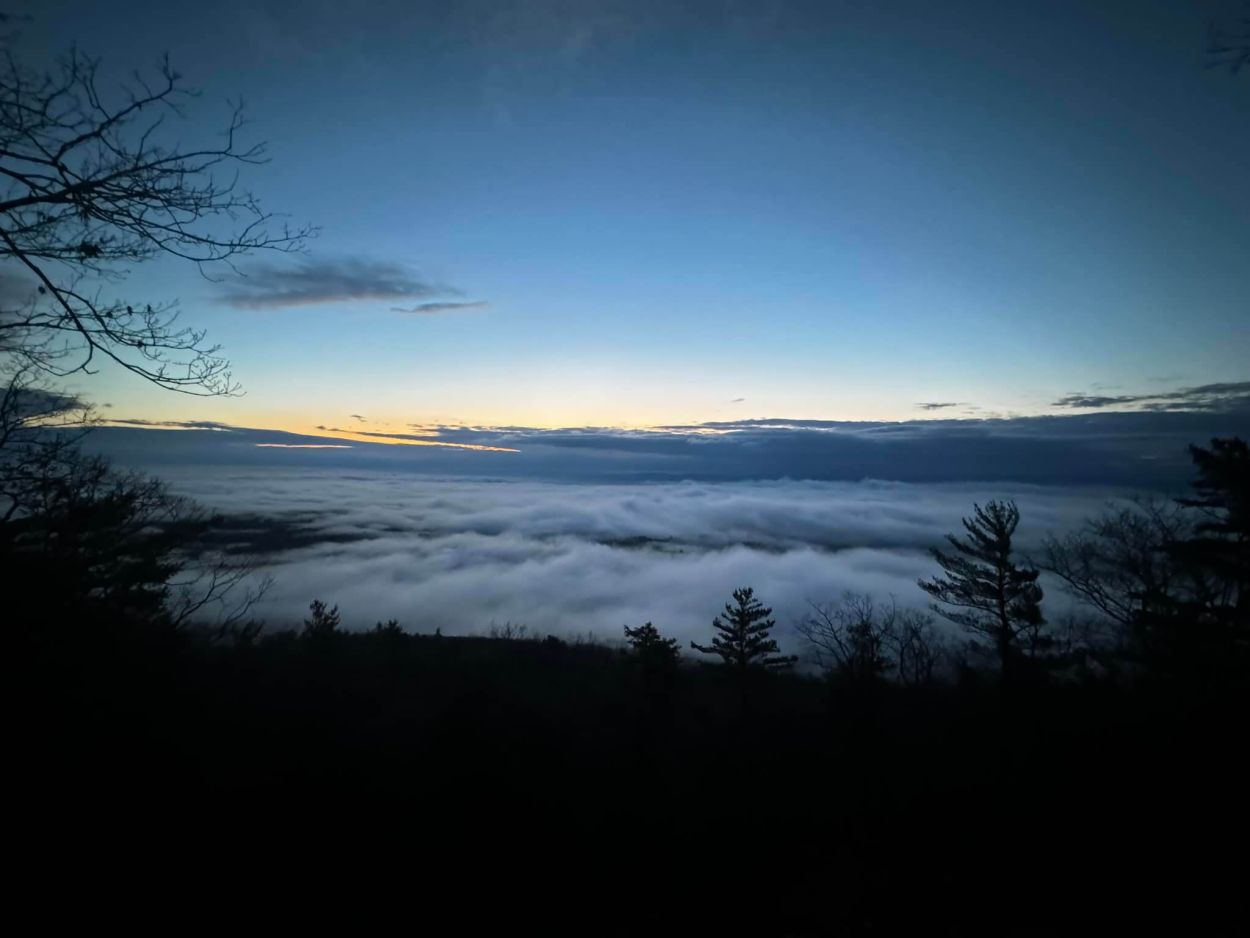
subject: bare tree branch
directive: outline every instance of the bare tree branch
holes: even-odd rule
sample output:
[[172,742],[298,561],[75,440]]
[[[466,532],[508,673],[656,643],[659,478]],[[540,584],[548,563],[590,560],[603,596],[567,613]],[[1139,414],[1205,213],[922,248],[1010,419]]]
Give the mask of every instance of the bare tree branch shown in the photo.
[[98,87],[99,61],[72,50],[51,72],[39,73],[24,66],[6,49],[0,56],[0,260],[20,266],[33,280],[28,301],[0,306],[0,356],[17,359],[55,377],[92,372],[98,355],[161,387],[189,394],[230,395],[240,391],[218,346],[207,343],[205,332],[178,324],[176,304],[125,302],[107,287],[124,279],[130,266],[167,254],[189,261],[211,280],[213,267],[256,250],[297,251],[316,230],[290,227],[265,210],[253,193],[239,187],[237,168],[267,162],[263,143],[245,144],[238,139],[246,123],[241,102],[235,104],[220,140],[196,147],[167,142],[166,118],[181,118],[184,105],[196,97],[165,59],[153,81],[137,74],[112,97]]

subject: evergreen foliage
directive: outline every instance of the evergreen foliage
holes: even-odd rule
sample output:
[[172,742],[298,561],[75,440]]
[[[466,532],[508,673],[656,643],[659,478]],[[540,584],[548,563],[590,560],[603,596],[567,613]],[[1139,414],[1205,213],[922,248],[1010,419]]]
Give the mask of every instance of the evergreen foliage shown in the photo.
[[[310,617],[303,620],[302,637],[306,639],[318,640],[327,638],[337,634],[340,624],[340,615],[337,604],[330,608],[321,600],[314,599],[310,604]],[[379,628],[375,631],[382,632],[383,628]]]
[[1199,517],[1190,536],[1167,545],[1169,555],[1194,572],[1195,590],[1172,610],[1171,618],[1178,620],[1178,628],[1189,633],[1183,637],[1181,653],[1197,656],[1214,664],[1230,655],[1243,655],[1250,651],[1250,449],[1245,441],[1237,437],[1212,440],[1210,449],[1191,445],[1190,451],[1198,472],[1194,497],[1179,500],[1180,504],[1196,511]]
[[675,663],[678,656],[678,640],[663,637],[650,621],[636,628],[624,627],[624,635],[634,654],[645,663]]
[[231,608],[225,599],[254,572],[250,563],[205,552],[199,540],[213,522],[212,516],[188,500],[172,494],[162,481],[142,474],[115,470],[102,458],[84,453],[78,446],[51,441],[24,449],[20,463],[4,462],[9,470],[0,489],[7,510],[0,524],[0,583],[15,615],[30,622],[75,623],[89,627],[98,621],[177,625],[218,612],[220,626],[236,625],[259,595],[256,590],[236,590]]
[[1040,605],[1044,593],[1037,582],[1039,570],[1017,565],[1013,558],[1012,538],[1019,522],[1019,512],[1014,502],[989,501],[984,508],[974,504],[974,517],[962,519],[968,537],[946,536],[956,553],[934,549],[932,553],[946,575],[919,581],[919,586],[938,601],[931,608],[973,635],[974,648],[992,653],[997,659],[1003,675],[1007,675],[1023,652],[1036,655],[1047,647],[1048,641],[1041,631],[1044,621]]
[[743,672],[754,666],[769,669],[789,667],[797,661],[797,657],[780,655],[777,642],[768,635],[776,623],[770,617],[773,609],[764,606],[754,595],[753,588],[747,587],[733,591],[733,603],[726,603],[723,616],[717,616],[712,623],[716,632],[709,647],[691,641],[691,647],[705,654],[717,654],[725,664]]

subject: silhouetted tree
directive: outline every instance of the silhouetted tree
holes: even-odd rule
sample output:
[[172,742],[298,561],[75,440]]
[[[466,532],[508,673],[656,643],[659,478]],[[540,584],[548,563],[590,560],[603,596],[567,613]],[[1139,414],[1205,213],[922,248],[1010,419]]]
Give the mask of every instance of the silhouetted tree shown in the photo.
[[812,614],[798,624],[795,629],[810,643],[820,664],[830,673],[857,684],[871,683],[883,679],[892,667],[885,644],[892,629],[893,609],[888,610],[883,621],[871,596],[847,593],[838,603],[812,604]]
[[769,669],[790,667],[798,657],[780,655],[777,642],[768,636],[775,623],[770,617],[773,610],[763,606],[755,596],[752,588],[748,587],[733,591],[734,604],[726,603],[722,618],[718,615],[712,622],[716,632],[709,647],[691,641],[691,647],[700,652],[720,656],[725,664],[742,673],[753,667]]
[[915,686],[932,683],[936,669],[944,654],[943,642],[933,629],[930,617],[914,610],[899,609],[893,599],[886,605],[878,604],[870,595],[847,593],[839,602],[812,604],[812,613],[795,627],[810,643],[818,661],[827,672],[855,684],[869,684],[893,676],[900,684]]
[[1048,536],[1043,547],[1042,567],[1061,578],[1069,592],[1114,622],[1129,629],[1137,625],[1144,616],[1169,609],[1189,586],[1184,568],[1167,550],[1169,544],[1187,537],[1193,526],[1188,512],[1172,502],[1146,498],[1087,520],[1081,529],[1062,538]]
[[1179,501],[1198,514],[1192,535],[1168,544],[1170,556],[1199,571],[1199,585],[1188,600],[1179,604],[1177,611],[1192,630],[1203,632],[1225,650],[1246,651],[1250,638],[1250,447],[1241,438],[1213,439],[1210,449],[1191,445],[1190,450],[1199,475],[1193,484],[1197,495]]
[[523,624],[515,625],[509,621],[501,627],[496,624],[491,625],[488,632],[489,638],[508,641],[519,641],[529,639],[538,640],[539,636],[535,633],[529,634],[528,626]]
[[[179,623],[202,614],[248,575],[245,569],[209,557],[196,541],[208,518],[153,480],[111,470],[103,460],[81,453],[75,439],[92,421],[89,407],[49,382],[75,373],[90,373],[103,358],[163,388],[196,394],[231,394],[236,388],[225,361],[200,331],[179,324],[175,304],[144,302],[118,295],[118,286],[135,264],[165,256],[189,260],[203,273],[255,249],[294,250],[312,230],[276,226],[253,195],[237,186],[236,169],[264,161],[263,145],[241,145],[242,111],[235,106],[222,136],[200,146],[173,143],[167,119],[180,117],[194,96],[166,61],[150,80],[139,75],[113,93],[100,85],[98,62],[73,49],[49,68],[31,68],[13,53],[15,18],[4,18],[0,40],[0,286],[0,548],[5,554],[0,579],[5,594],[24,580],[23,596],[35,596],[41,585],[57,587],[26,612],[44,618],[75,605],[116,616]],[[244,608],[256,597],[251,592],[240,599]]]
[[44,475],[66,470],[74,461],[72,457],[83,428],[90,422],[90,407],[73,396],[56,392],[28,365],[10,374],[0,394],[0,524],[31,508],[36,499],[33,493]]
[[340,615],[337,605],[329,609],[323,601],[315,599],[310,604],[310,616],[303,621],[302,637],[306,639],[321,640],[337,634],[340,624]]
[[7,475],[0,489],[8,504],[0,528],[0,580],[17,621],[90,624],[97,619],[177,626],[211,613],[222,628],[238,623],[268,584],[264,581],[227,599],[229,593],[253,577],[254,567],[246,561],[224,557],[202,548],[199,540],[214,519],[187,499],[172,495],[161,481],[140,474],[114,471],[104,459],[84,454],[75,444],[52,441],[33,450],[18,474]]
[[1062,579],[1065,590],[1095,612],[1096,617],[1083,623],[1082,645],[1105,665],[1116,667],[1124,660],[1155,667],[1172,654],[1179,608],[1206,591],[1202,570],[1173,549],[1173,545],[1189,539],[1194,531],[1194,512],[1172,501],[1155,498],[1142,498],[1086,521],[1082,529],[1062,537],[1049,537],[1044,543],[1041,566]]
[[645,663],[675,663],[678,653],[678,643],[676,639],[664,638],[650,621],[641,626],[633,628],[624,626],[624,635],[634,654]]
[[[1017,566],[1012,555],[1012,537],[1019,523],[1019,511],[1013,502],[989,501],[984,509],[974,504],[974,517],[962,521],[968,537],[946,536],[956,553],[934,549],[932,553],[946,575],[919,581],[919,586],[938,601],[932,608],[947,619],[960,625],[974,636],[974,646],[996,655],[1004,678],[1011,674],[1018,659],[1025,651],[1036,655],[1044,649],[1045,639],[1040,630],[1044,622],[1040,606],[1043,593],[1037,582],[1039,570]],[[988,640],[988,647],[980,643],[980,639]]]
[[97,354],[162,387],[197,394],[229,394],[237,388],[217,347],[206,342],[204,332],[179,325],[174,305],[120,299],[109,288],[136,264],[166,255],[188,260],[201,268],[258,249],[293,250],[312,230],[270,227],[273,220],[253,194],[238,188],[234,172],[240,166],[265,162],[263,144],[243,145],[236,139],[245,124],[241,107],[235,106],[220,140],[200,145],[170,144],[165,119],[179,116],[195,96],[166,60],[150,80],[139,75],[112,94],[98,85],[98,62],[73,49],[46,72],[23,65],[12,53],[10,36],[4,36],[0,67],[0,260],[21,272],[7,283],[0,306],[0,356],[11,372],[28,366],[55,377],[89,371]]
[[946,641],[934,628],[932,617],[913,610],[904,610],[899,612],[889,643],[893,658],[894,673],[899,683],[913,687],[928,685],[934,682],[939,668],[948,656]]
[[636,664],[641,680],[642,688],[652,722],[651,729],[655,730],[660,724],[654,721],[666,722],[672,718],[673,698],[672,693],[676,679],[679,653],[677,640],[663,637],[650,621],[639,627],[624,627],[625,637],[631,648],[631,658]]
[[[1213,439],[1209,450],[1195,445],[1188,447],[1199,475],[1192,485],[1198,494],[1194,497],[1180,500],[1182,505],[1200,510],[1206,517],[1196,525],[1199,532],[1207,533],[1224,548],[1250,543],[1250,448],[1244,440],[1235,438]],[[1244,558],[1239,553],[1227,563],[1228,574],[1236,580],[1245,573]]]
[[378,621],[372,631],[372,634],[391,638],[404,636],[406,634],[396,619],[391,618],[385,623]]

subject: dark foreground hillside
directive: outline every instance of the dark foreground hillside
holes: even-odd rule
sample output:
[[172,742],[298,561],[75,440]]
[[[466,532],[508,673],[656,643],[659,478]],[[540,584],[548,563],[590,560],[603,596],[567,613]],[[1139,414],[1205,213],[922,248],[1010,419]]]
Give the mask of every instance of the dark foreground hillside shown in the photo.
[[[847,687],[785,673],[758,675],[745,700],[723,671],[703,665],[656,671],[620,651],[590,644],[406,635],[393,630],[217,643],[198,633],[90,622],[25,636],[11,662],[19,689],[9,750],[11,848],[29,860],[32,888],[47,888],[71,866],[123,908],[135,889],[152,898],[190,891],[216,909],[249,896],[284,896],[296,916],[351,898],[372,914],[394,903],[409,907],[412,926],[451,912],[466,932],[485,913],[536,914],[550,926],[590,902],[583,932],[613,934],[725,930],[758,934],[874,934],[905,928],[945,934],[1113,929],[1168,919],[1206,931],[1241,904],[1245,881],[1244,692],[1175,686],[1074,684],[1001,689],[971,680],[949,688]],[[527,905],[500,909],[503,894],[519,886]]]

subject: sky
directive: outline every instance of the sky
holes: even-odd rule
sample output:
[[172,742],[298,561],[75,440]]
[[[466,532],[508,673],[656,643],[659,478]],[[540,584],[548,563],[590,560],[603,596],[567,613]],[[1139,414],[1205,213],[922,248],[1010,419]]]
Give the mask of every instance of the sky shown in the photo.
[[26,6],[21,43],[33,58],[77,44],[119,72],[156,63],[162,51],[202,94],[178,130],[189,142],[222,129],[228,98],[245,98],[255,140],[267,140],[272,161],[243,177],[268,208],[321,228],[303,257],[255,257],[213,283],[178,261],[134,268],[125,296],[180,299],[184,317],[221,343],[247,393],[235,399],[189,399],[107,370],[75,387],[123,420],[196,421],[332,437],[450,427],[652,427],[776,418],[816,421],[974,420],[1173,406],[1150,397],[1245,380],[1250,338],[1250,77],[1208,66],[1207,24],[1236,14],[1236,2],[976,2],[553,2],[163,3],[46,1]]

